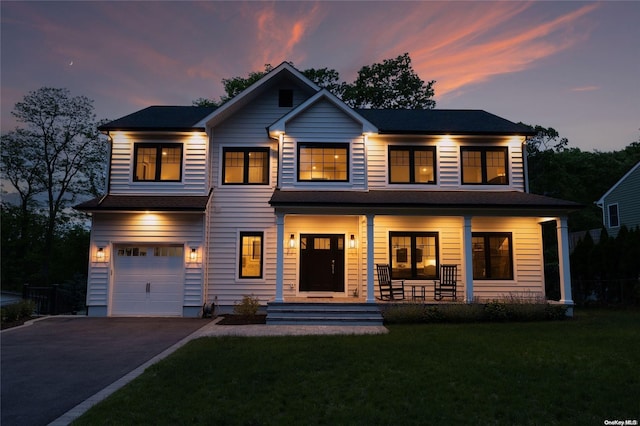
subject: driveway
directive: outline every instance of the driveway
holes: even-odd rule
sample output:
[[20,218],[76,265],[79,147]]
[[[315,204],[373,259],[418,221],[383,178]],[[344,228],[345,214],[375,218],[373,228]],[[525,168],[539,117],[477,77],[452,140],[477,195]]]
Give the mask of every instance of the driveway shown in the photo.
[[78,317],[51,317],[28,326],[3,331],[1,335],[1,425],[6,426],[46,425],[98,392],[205,325],[210,324],[210,320],[190,318],[100,318]]

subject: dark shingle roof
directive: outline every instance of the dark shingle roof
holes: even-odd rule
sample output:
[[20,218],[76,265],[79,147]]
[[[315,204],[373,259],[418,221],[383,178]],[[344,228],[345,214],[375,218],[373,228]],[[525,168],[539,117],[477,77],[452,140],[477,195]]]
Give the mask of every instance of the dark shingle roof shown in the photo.
[[272,196],[270,204],[275,207],[352,207],[431,208],[435,209],[444,208],[521,209],[575,210],[581,208],[581,204],[539,195],[515,191],[422,191],[400,190],[373,190],[364,192],[350,191],[288,191],[276,190]]
[[96,198],[80,204],[74,207],[76,210],[85,211],[181,211],[204,212],[210,196],[140,196],[108,195],[107,196]]
[[356,109],[358,113],[377,127],[381,133],[398,134],[475,134],[498,135],[536,135],[530,127],[515,123],[482,110],[452,110],[448,109],[436,110],[410,110],[396,109],[392,110]]
[[[195,130],[194,125],[199,122],[213,112],[217,108],[213,107],[183,106],[151,106],[100,126],[99,130],[104,131],[127,130],[157,130],[172,131]],[[200,130],[204,130],[204,127],[199,127]]]

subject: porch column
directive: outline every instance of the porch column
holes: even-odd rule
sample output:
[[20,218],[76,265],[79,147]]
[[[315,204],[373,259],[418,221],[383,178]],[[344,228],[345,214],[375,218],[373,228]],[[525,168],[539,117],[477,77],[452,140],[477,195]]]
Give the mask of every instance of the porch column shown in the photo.
[[560,303],[570,306],[567,311],[568,315],[572,316],[572,310],[571,306],[573,306],[570,271],[570,262],[569,241],[568,234],[567,217],[565,216],[556,219],[556,225],[558,245],[558,254],[560,283],[560,295],[561,293]]
[[374,288],[374,221],[375,215],[371,214],[367,214],[366,218],[367,220],[367,288],[367,292],[366,303],[375,303]]
[[276,260],[276,287],[275,302],[282,303],[284,302],[283,294],[283,290],[284,250],[284,214],[280,213],[276,213],[277,237],[277,242],[276,251],[277,255]]
[[473,252],[472,241],[472,228],[471,224],[472,220],[472,216],[464,216],[463,237],[463,252],[464,272],[465,294],[465,301],[468,303],[472,303],[474,298],[473,291],[473,265],[472,256]]

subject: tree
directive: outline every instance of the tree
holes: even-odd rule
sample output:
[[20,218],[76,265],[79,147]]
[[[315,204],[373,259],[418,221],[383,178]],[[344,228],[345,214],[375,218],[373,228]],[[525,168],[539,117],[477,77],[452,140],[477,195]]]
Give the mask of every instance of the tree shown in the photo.
[[380,63],[362,67],[358,72],[358,76],[353,84],[347,86],[343,98],[346,103],[352,107],[357,108],[396,109],[431,109],[435,107],[433,84],[434,80],[427,83],[420,79],[411,66],[411,60],[407,52],[394,59],[387,59]]
[[[423,109],[430,109],[435,107],[433,81],[426,83],[416,74],[411,65],[410,54],[406,53],[393,59],[387,59],[380,63],[376,63],[361,68],[354,83],[350,84],[341,81],[339,73],[335,69],[323,68],[317,69],[311,68],[300,72],[317,85],[330,91],[350,106],[356,108]],[[247,77],[236,77],[222,80],[226,95],[222,96],[220,102],[200,97],[191,103],[195,106],[220,106],[237,95],[271,71],[273,67],[266,63],[264,71],[251,72]]]
[[72,97],[68,89],[50,88],[44,87],[27,94],[22,101],[17,103],[12,113],[23,126],[2,136],[2,175],[20,195],[22,204],[27,210],[40,194],[45,200],[45,215],[43,276],[48,281],[54,235],[57,227],[65,217],[65,209],[74,203],[79,195],[101,195],[105,179],[107,144],[101,141],[91,100],[83,96]]

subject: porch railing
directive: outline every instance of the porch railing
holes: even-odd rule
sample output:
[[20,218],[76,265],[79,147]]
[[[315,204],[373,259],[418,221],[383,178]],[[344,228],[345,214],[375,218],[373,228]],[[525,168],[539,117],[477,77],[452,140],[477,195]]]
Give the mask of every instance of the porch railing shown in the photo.
[[73,289],[62,288],[59,284],[54,284],[50,286],[33,286],[29,284],[23,284],[23,299],[34,301],[35,307],[35,315],[42,315],[75,314],[82,309],[81,294]]

